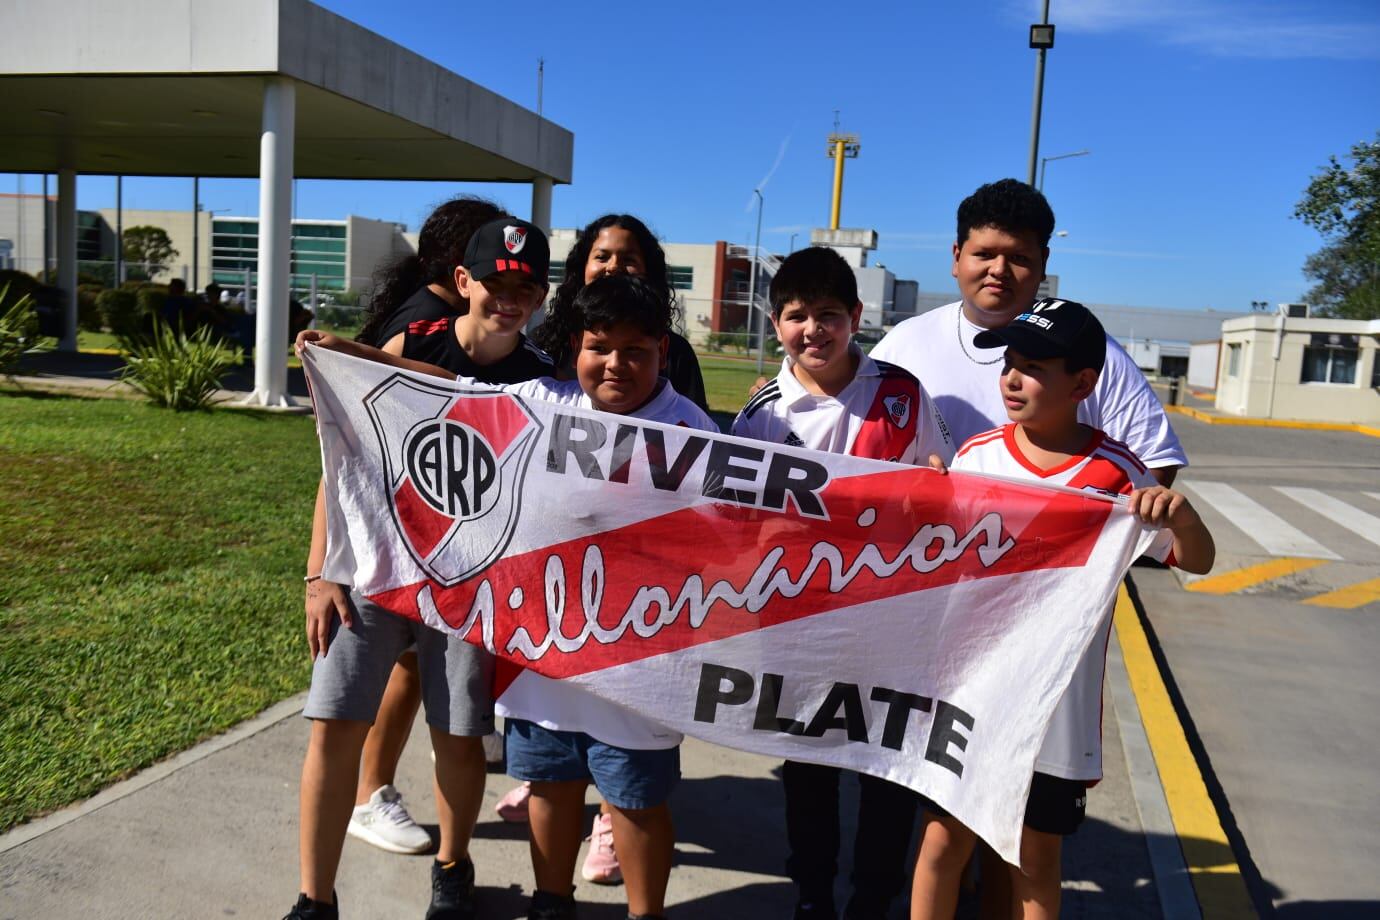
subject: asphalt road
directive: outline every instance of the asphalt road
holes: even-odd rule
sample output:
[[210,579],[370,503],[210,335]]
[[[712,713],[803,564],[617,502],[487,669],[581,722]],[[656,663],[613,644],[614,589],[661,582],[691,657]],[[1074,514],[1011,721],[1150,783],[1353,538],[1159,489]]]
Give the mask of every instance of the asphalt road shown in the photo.
[[1181,575],[1137,568],[1134,580],[1198,735],[1249,852],[1243,866],[1248,882],[1285,917],[1380,917],[1380,776],[1373,762],[1380,730],[1380,600],[1349,607],[1318,606],[1307,602],[1342,587],[1380,577],[1380,439],[1349,433],[1210,425],[1180,416],[1174,421],[1192,464],[1178,480],[1205,518],[1219,546],[1219,561],[1212,576],[1281,558],[1310,567],[1221,596],[1187,592]]

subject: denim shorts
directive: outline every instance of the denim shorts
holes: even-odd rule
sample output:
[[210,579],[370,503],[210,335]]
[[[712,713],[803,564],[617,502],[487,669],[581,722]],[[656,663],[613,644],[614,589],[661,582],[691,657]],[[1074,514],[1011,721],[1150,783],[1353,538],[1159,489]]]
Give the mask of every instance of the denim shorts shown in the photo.
[[600,742],[586,733],[551,730],[525,719],[504,718],[507,771],[514,779],[532,782],[592,781],[606,802],[617,808],[626,810],[653,808],[667,801],[680,776],[679,748],[636,750],[617,747]]

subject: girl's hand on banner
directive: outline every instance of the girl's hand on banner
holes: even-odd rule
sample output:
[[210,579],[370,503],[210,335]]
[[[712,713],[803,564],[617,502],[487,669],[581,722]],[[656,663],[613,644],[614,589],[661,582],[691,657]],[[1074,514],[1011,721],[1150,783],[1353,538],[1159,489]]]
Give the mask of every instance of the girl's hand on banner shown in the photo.
[[947,475],[948,469],[943,460],[938,454],[931,453],[928,458],[927,467],[941,474]]
[[299,358],[303,355],[306,345],[310,344],[331,350],[340,350],[340,346],[343,340],[339,337],[323,331],[314,329],[305,329],[298,333],[294,345],[295,351]]
[[306,587],[305,610],[305,626],[310,655],[313,660],[319,654],[323,656],[327,654],[332,621],[338,616],[344,628],[352,628],[353,622],[348,597],[348,591],[345,586],[320,579],[308,583]]

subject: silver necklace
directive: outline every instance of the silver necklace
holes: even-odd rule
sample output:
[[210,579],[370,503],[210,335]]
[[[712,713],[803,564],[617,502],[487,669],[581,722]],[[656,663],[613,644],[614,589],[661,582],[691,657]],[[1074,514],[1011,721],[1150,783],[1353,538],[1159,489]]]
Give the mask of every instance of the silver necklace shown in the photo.
[[960,304],[960,309],[956,311],[957,319],[956,331],[961,350],[966,357],[975,364],[982,366],[992,365],[1002,360],[1004,356],[1000,353],[995,358],[988,360],[980,360],[973,356],[967,349],[963,333],[963,321],[962,307]]

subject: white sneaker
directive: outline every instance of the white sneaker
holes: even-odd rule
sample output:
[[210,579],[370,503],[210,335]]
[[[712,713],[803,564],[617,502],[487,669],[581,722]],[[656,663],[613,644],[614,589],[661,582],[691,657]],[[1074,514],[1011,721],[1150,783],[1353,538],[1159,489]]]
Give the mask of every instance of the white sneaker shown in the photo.
[[348,827],[350,835],[389,852],[408,854],[421,853],[432,846],[431,836],[412,819],[402,802],[401,794],[390,784],[381,787],[372,794],[368,803],[354,808]]

